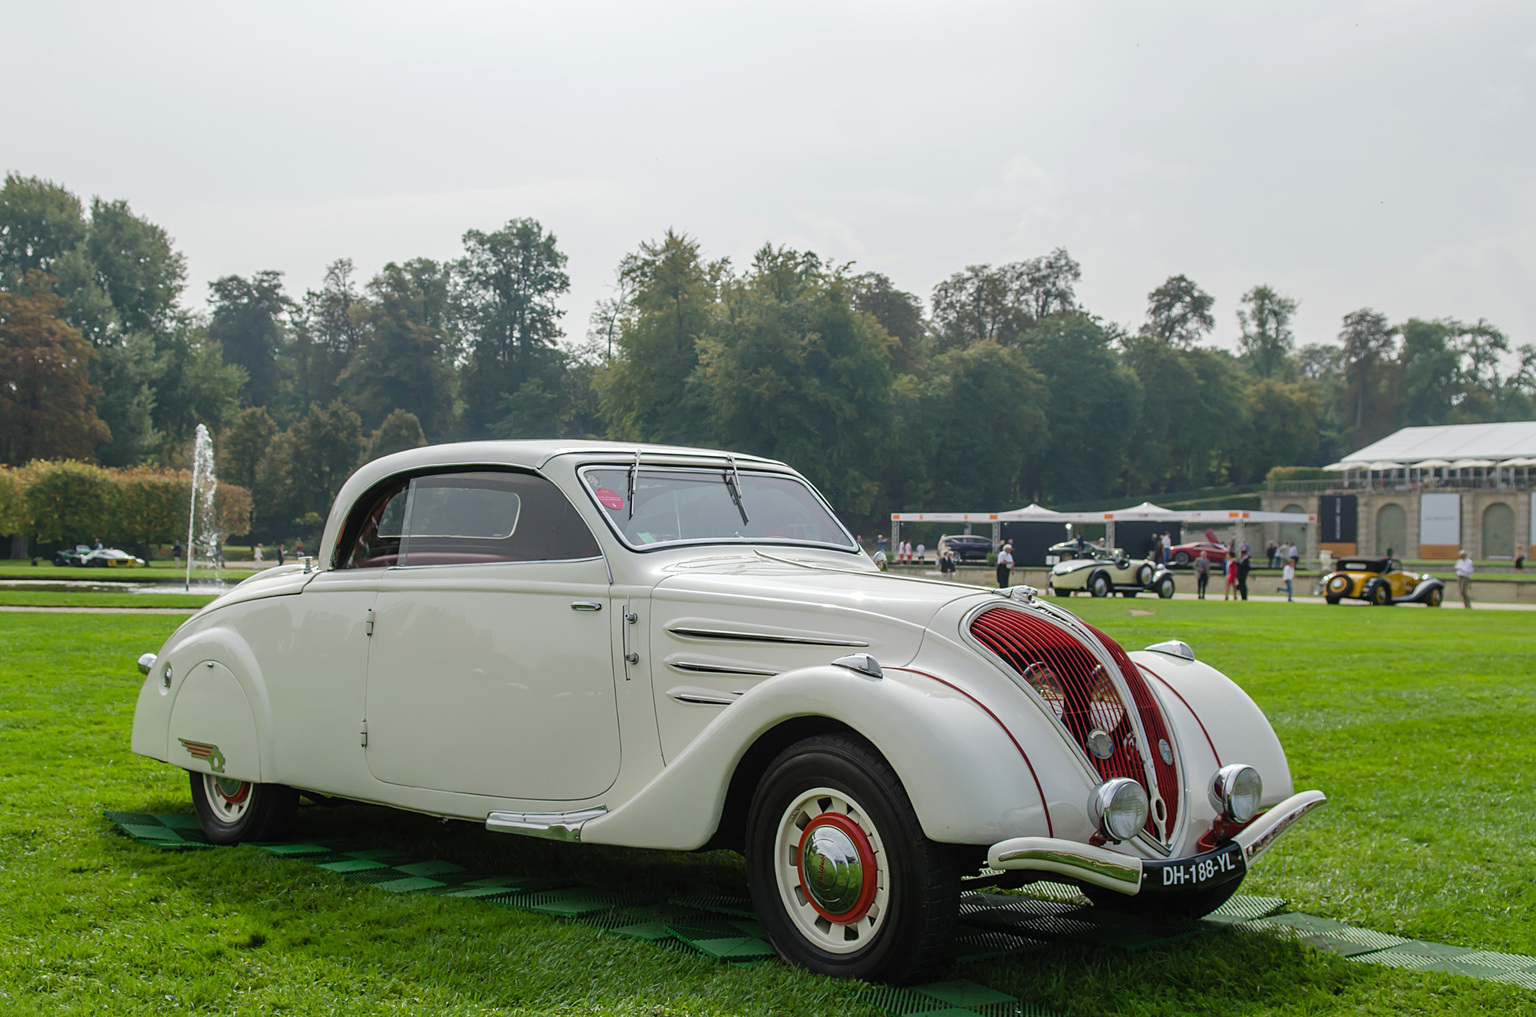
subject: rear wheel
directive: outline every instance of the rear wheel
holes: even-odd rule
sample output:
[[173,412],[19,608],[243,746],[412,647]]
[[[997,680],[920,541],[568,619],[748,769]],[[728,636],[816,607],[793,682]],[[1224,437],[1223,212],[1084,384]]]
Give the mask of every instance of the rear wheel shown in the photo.
[[205,773],[190,772],[190,781],[194,810],[201,829],[211,842],[223,845],[251,841],[269,841],[279,839],[287,832],[297,808],[298,793],[285,785],[252,783]]
[[1110,583],[1107,575],[1101,572],[1091,577],[1089,584],[1089,590],[1092,596],[1096,598],[1101,598],[1107,596],[1110,591]]
[[1178,551],[1173,558],[1173,563],[1180,567],[1187,566],[1191,560],[1190,555],[1184,551]]
[[823,974],[892,982],[922,982],[943,959],[957,919],[960,881],[957,849],[929,840],[921,829],[905,790],[889,764],[867,744],[846,735],[827,735],[803,740],[782,752],[761,778],[749,812],[746,837],[748,880],[755,909],[777,952],[789,963]]

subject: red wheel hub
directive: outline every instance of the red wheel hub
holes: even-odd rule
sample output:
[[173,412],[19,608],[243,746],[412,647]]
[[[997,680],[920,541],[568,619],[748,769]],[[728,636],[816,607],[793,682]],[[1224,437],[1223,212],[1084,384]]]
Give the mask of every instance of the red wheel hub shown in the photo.
[[797,865],[801,886],[809,902],[819,915],[836,924],[847,924],[858,921],[865,916],[874,902],[878,886],[877,862],[868,838],[860,827],[848,816],[831,812],[818,815],[807,824],[800,839]]

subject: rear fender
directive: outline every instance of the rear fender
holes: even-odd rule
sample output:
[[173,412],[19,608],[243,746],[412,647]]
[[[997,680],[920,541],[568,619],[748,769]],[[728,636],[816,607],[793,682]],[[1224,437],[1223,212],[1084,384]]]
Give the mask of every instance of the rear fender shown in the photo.
[[892,668],[875,680],[837,666],[821,665],[784,673],[753,688],[721,712],[682,753],[635,796],[611,812],[582,826],[581,839],[585,842],[692,851],[706,844],[717,831],[735,770],[752,745],[780,724],[802,717],[825,718],[855,731],[880,751],[899,776],[926,835],[936,841],[984,845],[1025,830],[1046,828],[1044,807],[1027,767],[1002,728],[969,698],[925,676]]
[[[248,647],[232,630],[195,619],[166,642],[141,688],[135,712],[131,740],[132,751],[188,769],[252,782],[271,779],[270,709],[256,662]],[[166,666],[170,668],[170,682],[163,680]]]

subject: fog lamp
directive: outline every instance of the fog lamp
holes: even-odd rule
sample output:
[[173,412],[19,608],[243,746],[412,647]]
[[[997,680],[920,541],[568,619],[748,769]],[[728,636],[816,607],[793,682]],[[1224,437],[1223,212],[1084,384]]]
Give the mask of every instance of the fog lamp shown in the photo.
[[1100,834],[1113,841],[1123,841],[1135,836],[1145,825],[1148,813],[1148,801],[1145,790],[1135,780],[1123,777],[1110,779],[1096,788],[1090,800],[1090,814],[1097,818]]
[[1263,790],[1262,779],[1257,770],[1247,764],[1235,763],[1222,767],[1213,777],[1210,789],[1210,800],[1212,805],[1223,818],[1231,822],[1246,823],[1252,819],[1258,810]]

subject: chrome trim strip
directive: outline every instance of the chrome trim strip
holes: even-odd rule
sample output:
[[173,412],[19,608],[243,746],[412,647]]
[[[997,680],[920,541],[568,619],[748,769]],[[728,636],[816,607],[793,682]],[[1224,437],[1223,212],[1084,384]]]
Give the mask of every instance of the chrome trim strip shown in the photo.
[[1056,873],[1129,895],[1135,895],[1141,888],[1142,859],[1110,850],[1063,839],[1048,837],[1023,837],[1003,841],[991,846],[988,852],[987,865],[1000,870],[1019,869]]
[[721,665],[681,660],[668,661],[668,666],[678,671],[715,674],[736,674],[766,677],[773,677],[781,673],[777,671],[741,666]]
[[805,645],[863,647],[870,645],[867,641],[830,637],[795,636],[734,630],[674,626],[667,629],[670,635],[686,638],[711,639]]
[[740,691],[728,693],[712,689],[693,686],[678,686],[666,691],[668,696],[678,702],[695,705],[714,705],[729,706],[741,695]]
[[597,806],[589,809],[563,813],[534,813],[492,812],[487,815],[485,826],[488,831],[517,834],[564,841],[576,842],[580,840],[580,830],[585,823],[606,814],[606,806]]
[[1283,801],[1256,819],[1232,838],[1242,846],[1246,863],[1250,864],[1273,846],[1277,839],[1295,823],[1317,808],[1327,803],[1326,795],[1317,789],[1298,793]]

